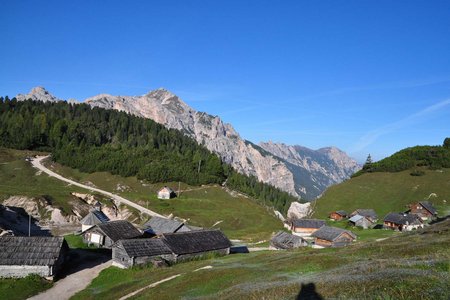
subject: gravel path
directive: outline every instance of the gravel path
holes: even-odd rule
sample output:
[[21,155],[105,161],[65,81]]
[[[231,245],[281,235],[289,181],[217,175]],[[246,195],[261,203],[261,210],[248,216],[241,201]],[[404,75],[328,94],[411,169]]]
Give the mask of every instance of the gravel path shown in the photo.
[[73,273],[57,281],[56,282],[53,287],[33,297],[29,298],[29,300],[64,300],[68,299],[74,295],[78,292],[86,288],[90,284],[93,279],[97,277],[100,272],[107,267],[111,266],[111,260],[102,263],[96,264],[91,261],[85,263],[76,267],[80,270]]
[[153,211],[139,205],[133,202],[115,194],[96,188],[85,185],[64,177],[52,171],[45,167],[42,163],[43,160],[48,158],[49,155],[45,156],[38,156],[31,160],[32,165],[36,168],[52,177],[54,177],[60,180],[71,184],[88,190],[97,192],[109,197],[119,203],[122,203],[137,209],[142,213],[152,216],[156,216],[166,218],[166,217],[159,214]]

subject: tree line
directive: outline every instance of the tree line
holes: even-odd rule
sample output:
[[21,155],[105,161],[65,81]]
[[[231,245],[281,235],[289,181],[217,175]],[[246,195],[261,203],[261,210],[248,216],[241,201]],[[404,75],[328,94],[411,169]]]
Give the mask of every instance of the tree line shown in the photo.
[[118,111],[89,106],[83,103],[77,104],[64,102],[18,101],[14,99],[0,97],[0,146],[10,148],[52,152],[52,160],[87,173],[105,171],[125,177],[132,176],[154,183],[158,182],[181,181],[191,185],[197,185],[223,182],[227,179],[227,185],[231,188],[247,194],[285,213],[288,206],[296,198],[270,185],[259,182],[256,178],[239,174],[230,166],[222,162],[218,156],[177,130],[169,129],[149,119],[142,118]]

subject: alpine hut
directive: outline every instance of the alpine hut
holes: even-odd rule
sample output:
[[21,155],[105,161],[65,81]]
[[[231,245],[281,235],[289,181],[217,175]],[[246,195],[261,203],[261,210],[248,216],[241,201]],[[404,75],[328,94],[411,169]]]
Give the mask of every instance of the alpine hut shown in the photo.
[[293,233],[297,233],[299,235],[310,235],[314,232],[320,228],[325,225],[326,222],[324,220],[314,219],[295,219],[290,222],[291,226],[291,230]]
[[348,214],[343,210],[338,210],[330,213],[329,218],[336,221],[339,221],[345,218],[347,218]]
[[99,224],[105,223],[110,221],[108,217],[100,210],[91,210],[80,222],[82,225],[82,231],[80,232],[83,232],[92,227]]
[[144,224],[144,232],[149,235],[159,235],[167,233],[183,232],[190,231],[192,230],[184,223],[180,221],[173,219],[164,218],[156,216],[153,216],[148,222]]
[[424,225],[422,220],[419,216],[415,214],[394,213],[390,213],[384,218],[383,227],[386,229],[391,229],[401,231],[409,231],[414,230],[419,228],[423,228]]
[[356,235],[350,231],[334,227],[327,226],[323,226],[318,230],[311,235],[315,238],[314,245],[321,247],[342,247],[348,245],[356,239]]
[[348,221],[348,222],[351,226],[360,227],[364,229],[365,229],[371,228],[375,224],[372,220],[372,219],[366,216],[358,215],[359,214],[352,216]]
[[273,249],[279,249],[277,250],[286,249],[290,249],[297,248],[305,246],[309,245],[308,244],[304,239],[300,237],[283,231],[279,231],[278,233],[274,235],[270,241],[270,248]]
[[376,223],[378,221],[378,217],[376,213],[373,209],[358,209],[356,210],[350,214],[350,217],[357,215],[363,216],[370,220],[372,223]]
[[95,225],[87,230],[83,234],[83,238],[86,243],[95,245],[98,247],[111,248],[113,244],[119,240],[124,239],[129,239],[138,238],[142,236],[141,232],[130,223],[124,220],[117,220]]
[[171,251],[161,238],[145,238],[143,239],[136,239],[120,240],[112,246],[112,257],[113,265],[122,268],[128,268],[137,265],[152,263],[156,263],[174,260],[174,256]]
[[422,218],[422,220],[432,220],[436,218],[437,216],[437,211],[431,203],[427,201],[423,201],[415,203],[414,203],[410,205],[410,212],[411,214],[415,214]]
[[173,198],[177,196],[176,194],[170,187],[164,186],[164,187],[160,189],[157,193],[158,200],[159,199],[169,199]]
[[53,279],[60,269],[69,247],[63,237],[46,237],[40,236],[32,237],[2,236],[0,239],[0,277],[25,277],[31,274],[36,274],[47,279]]
[[163,234],[161,238],[175,256],[175,261],[181,261],[210,253],[216,253],[222,255],[226,255],[230,253],[230,248],[232,245],[228,238],[219,230],[197,230],[195,231],[172,233]]

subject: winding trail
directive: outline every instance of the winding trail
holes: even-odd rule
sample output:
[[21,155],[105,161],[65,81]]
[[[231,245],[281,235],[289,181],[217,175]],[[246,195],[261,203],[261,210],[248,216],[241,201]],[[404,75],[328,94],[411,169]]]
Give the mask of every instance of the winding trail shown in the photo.
[[166,218],[166,217],[146,208],[139,205],[133,202],[115,194],[96,188],[85,185],[64,177],[56,173],[45,167],[41,162],[46,159],[50,156],[48,155],[46,156],[38,156],[32,159],[31,162],[34,167],[52,177],[54,177],[60,180],[82,188],[86,189],[90,191],[94,191],[109,197],[119,203],[125,204],[138,210],[142,213],[144,213],[150,216],[156,216]]

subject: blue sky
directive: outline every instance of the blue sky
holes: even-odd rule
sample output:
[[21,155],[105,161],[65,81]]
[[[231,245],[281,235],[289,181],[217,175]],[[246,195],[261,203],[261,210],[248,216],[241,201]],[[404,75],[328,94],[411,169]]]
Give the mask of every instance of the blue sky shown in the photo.
[[45,86],[56,97],[83,99],[101,93],[128,95],[141,95],[155,88],[164,87],[178,95],[195,109],[217,115],[234,126],[242,137],[256,143],[269,140],[306,146],[315,149],[334,144],[362,162],[369,152],[377,160],[408,146],[423,144],[439,145],[450,134],[450,1],[282,1],[181,1],[0,1],[0,34],[2,42],[0,49],[0,94],[12,96],[27,92],[35,85]]

